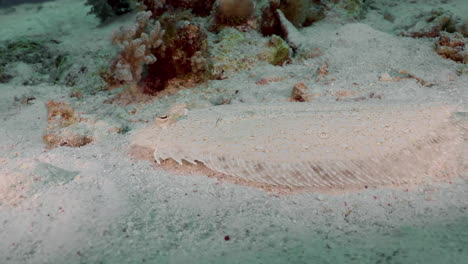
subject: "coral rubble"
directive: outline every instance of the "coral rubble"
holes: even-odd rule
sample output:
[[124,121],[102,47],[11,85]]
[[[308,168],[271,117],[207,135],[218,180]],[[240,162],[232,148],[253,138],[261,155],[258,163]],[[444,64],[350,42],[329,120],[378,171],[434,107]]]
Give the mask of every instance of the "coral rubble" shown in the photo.
[[464,63],[468,63],[468,50],[466,50],[466,44],[465,40],[461,34],[455,33],[451,34],[447,33],[443,33],[438,39],[435,45],[435,49],[438,54],[448,59],[458,62]]

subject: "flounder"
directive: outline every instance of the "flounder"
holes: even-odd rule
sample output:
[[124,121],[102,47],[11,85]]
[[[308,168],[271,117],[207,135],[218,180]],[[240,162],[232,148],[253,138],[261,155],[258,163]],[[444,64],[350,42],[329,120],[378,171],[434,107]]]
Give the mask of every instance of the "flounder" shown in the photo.
[[181,164],[183,160],[195,164],[199,161],[212,170],[246,180],[275,186],[294,187],[312,187],[325,188],[412,183],[417,183],[457,175],[461,157],[462,135],[457,123],[452,117],[453,107],[440,104],[416,105],[369,104],[361,105],[354,103],[324,104],[320,103],[277,103],[264,105],[227,105],[191,111],[187,113],[186,109],[179,108],[170,115],[159,118],[159,127],[154,154],[154,158],[158,163],[166,159],[172,159]]

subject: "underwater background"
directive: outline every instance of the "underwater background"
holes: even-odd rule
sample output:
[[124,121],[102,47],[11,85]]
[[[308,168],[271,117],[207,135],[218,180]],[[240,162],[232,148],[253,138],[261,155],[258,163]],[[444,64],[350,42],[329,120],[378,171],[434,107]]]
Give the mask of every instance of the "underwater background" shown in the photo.
[[[0,0],[0,263],[468,263],[468,178],[467,145],[468,51],[468,0],[79,0]],[[274,118],[249,111],[251,105],[284,111],[281,120],[298,118],[297,113],[288,110],[288,104],[352,105],[364,112],[374,106],[396,112],[408,106],[445,105],[455,108],[453,115],[460,138],[450,156],[457,159],[457,167],[448,162],[440,167],[436,179],[402,182],[383,186],[372,180],[367,184],[349,186],[345,184],[319,189],[265,184],[257,172],[245,165],[251,178],[240,179],[182,161],[183,152],[201,159],[203,154],[190,142],[172,152],[162,164],[155,163],[155,153],[161,132],[155,125],[192,120],[189,113],[221,113],[215,124],[222,129],[231,107],[245,108],[247,118]],[[214,134],[206,133],[207,149],[226,149],[247,146],[240,158],[249,159],[251,149],[258,150],[258,141],[234,146],[228,144],[240,137],[231,130],[226,132],[225,144],[214,147]],[[292,155],[282,158],[284,171],[292,170],[295,163]],[[185,132],[187,139],[203,133],[193,124]],[[414,172],[401,169],[402,178]],[[264,138],[274,141],[276,136],[265,134]],[[414,161],[414,171],[424,169]],[[371,175],[377,170],[366,168]]]

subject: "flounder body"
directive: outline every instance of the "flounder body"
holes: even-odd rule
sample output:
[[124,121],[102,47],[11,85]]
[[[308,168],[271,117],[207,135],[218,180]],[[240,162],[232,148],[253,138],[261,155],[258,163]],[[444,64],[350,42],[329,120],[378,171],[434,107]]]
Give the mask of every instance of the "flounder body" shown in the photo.
[[353,103],[341,103],[336,105],[300,103],[281,103],[272,105],[229,105],[191,111],[180,119],[161,129],[154,156],[157,162],[170,158],[182,164],[182,159],[192,163],[201,162],[214,171],[256,182],[277,186],[300,187],[337,187],[415,183],[431,179],[450,176],[457,173],[461,150],[461,133],[451,115],[453,108],[441,105],[360,105]]

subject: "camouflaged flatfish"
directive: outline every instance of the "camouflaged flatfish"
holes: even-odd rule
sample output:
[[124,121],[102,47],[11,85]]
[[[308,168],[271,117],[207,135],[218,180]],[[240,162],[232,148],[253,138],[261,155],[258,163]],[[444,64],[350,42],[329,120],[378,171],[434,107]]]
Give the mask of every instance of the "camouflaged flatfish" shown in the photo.
[[[359,105],[355,103],[324,104],[316,103],[278,103],[266,105],[228,105],[190,111],[170,120],[160,131],[154,154],[155,161],[172,159],[182,164],[182,159],[192,163],[201,162],[214,171],[256,182],[278,186],[301,187],[324,187],[398,184],[419,182],[438,177],[446,177],[457,173],[461,152],[461,131],[451,116],[454,108],[442,105],[383,105],[373,104]],[[172,119],[165,115],[162,119]]]

